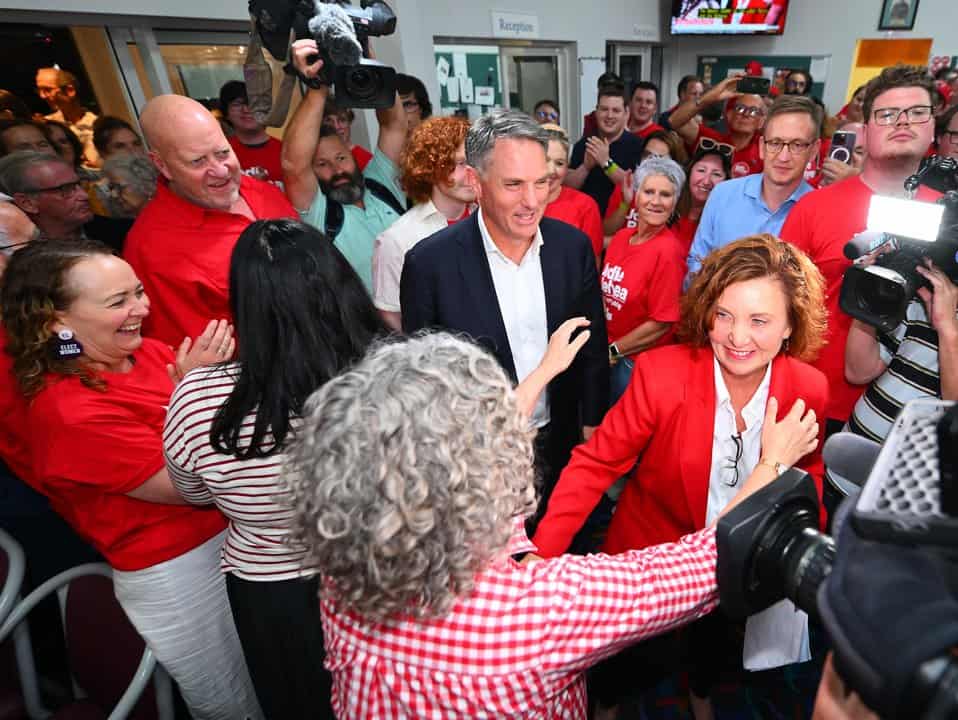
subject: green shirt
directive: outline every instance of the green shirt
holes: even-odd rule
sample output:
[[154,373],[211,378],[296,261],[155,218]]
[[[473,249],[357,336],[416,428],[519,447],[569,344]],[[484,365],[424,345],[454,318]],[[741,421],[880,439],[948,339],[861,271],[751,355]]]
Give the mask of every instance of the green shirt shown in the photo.
[[[368,290],[372,290],[372,258],[375,238],[400,217],[390,206],[376,197],[366,188],[363,198],[364,209],[354,204],[343,204],[343,224],[333,243],[355,270]],[[398,201],[404,204],[405,195],[398,182],[399,169],[378,147],[363,173],[364,177],[377,181],[390,190]],[[325,232],[327,199],[323,191],[318,191],[309,209],[300,215],[304,221]]]

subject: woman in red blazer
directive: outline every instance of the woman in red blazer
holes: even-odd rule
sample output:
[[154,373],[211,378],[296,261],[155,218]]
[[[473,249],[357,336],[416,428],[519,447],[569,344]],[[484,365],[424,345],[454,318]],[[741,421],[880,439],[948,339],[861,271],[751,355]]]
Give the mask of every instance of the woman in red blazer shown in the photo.
[[[816,419],[823,418],[827,392],[825,376],[804,362],[814,357],[825,341],[824,280],[815,265],[799,250],[766,234],[742,239],[709,254],[682,300],[681,343],[639,354],[629,387],[587,443],[577,446],[559,480],[533,541],[545,558],[563,553],[606,489],[638,462],[635,472],[623,489],[602,550],[612,554],[675,540],[710,523],[721,508],[725,494],[761,464],[801,467],[813,476],[820,497],[823,466],[820,452],[823,430],[821,423],[815,448],[798,443],[779,422],[789,412]],[[723,453],[713,458],[713,447]]]

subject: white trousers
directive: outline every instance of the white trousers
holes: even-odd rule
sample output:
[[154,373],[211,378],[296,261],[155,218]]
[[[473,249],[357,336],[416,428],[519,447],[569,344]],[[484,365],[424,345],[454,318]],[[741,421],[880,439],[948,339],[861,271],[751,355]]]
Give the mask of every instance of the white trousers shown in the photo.
[[114,594],[133,625],[177,684],[194,720],[263,720],[234,623],[226,591],[225,578],[220,569],[220,551],[226,534],[225,530],[201,545],[171,560],[138,571],[114,571]]

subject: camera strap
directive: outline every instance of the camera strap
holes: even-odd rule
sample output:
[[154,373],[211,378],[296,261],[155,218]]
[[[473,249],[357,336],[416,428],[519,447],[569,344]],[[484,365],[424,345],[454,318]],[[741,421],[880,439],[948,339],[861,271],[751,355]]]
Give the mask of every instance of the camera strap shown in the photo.
[[[332,243],[343,227],[345,214],[341,204],[327,197],[327,203],[324,232]],[[386,204],[401,217],[406,211],[403,205],[386,186],[371,178],[364,178],[365,186],[373,196]]]

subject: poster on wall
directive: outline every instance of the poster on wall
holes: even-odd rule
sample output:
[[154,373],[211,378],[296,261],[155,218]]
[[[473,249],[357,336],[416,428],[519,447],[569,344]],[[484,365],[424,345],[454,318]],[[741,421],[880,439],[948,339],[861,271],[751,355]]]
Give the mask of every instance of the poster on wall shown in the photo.
[[909,31],[913,29],[918,8],[919,0],[884,0],[880,17],[878,30],[905,30]]

